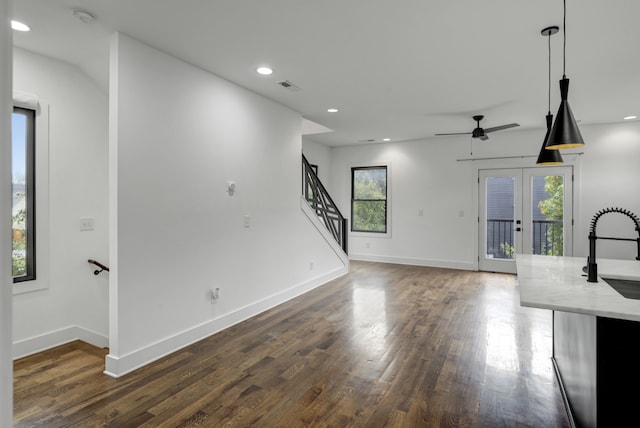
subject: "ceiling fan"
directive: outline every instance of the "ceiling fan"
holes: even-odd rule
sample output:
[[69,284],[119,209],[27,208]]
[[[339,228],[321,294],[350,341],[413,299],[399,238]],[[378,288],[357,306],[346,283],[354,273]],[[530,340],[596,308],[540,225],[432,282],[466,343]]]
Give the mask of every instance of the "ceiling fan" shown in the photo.
[[517,123],[513,123],[484,129],[480,127],[480,121],[485,117],[482,115],[475,115],[472,120],[476,120],[477,126],[472,132],[452,133],[443,133],[435,134],[436,136],[453,135],[460,135],[471,134],[473,138],[478,138],[482,140],[487,140],[488,138],[487,134],[493,132],[511,128],[521,126]]

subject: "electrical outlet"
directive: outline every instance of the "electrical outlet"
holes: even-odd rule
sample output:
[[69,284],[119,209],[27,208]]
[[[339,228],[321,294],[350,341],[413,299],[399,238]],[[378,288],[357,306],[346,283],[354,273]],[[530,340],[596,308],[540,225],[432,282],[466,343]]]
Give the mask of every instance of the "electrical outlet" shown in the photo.
[[243,219],[243,224],[244,228],[249,228],[250,226],[250,220],[251,220],[249,215],[245,215]]

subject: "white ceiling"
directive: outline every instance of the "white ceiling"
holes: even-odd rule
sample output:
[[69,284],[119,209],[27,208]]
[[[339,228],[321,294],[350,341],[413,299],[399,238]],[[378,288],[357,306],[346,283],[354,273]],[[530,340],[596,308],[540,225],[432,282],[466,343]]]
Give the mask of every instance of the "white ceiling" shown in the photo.
[[[15,0],[13,17],[31,26],[31,33],[14,33],[14,45],[77,65],[107,91],[109,36],[117,30],[298,111],[302,116],[336,132],[314,134],[307,138],[328,145],[352,145],[364,140],[389,138],[393,141],[433,138],[435,133],[471,131],[475,125],[470,116],[484,113],[483,128],[518,122],[521,129],[538,128],[544,133],[547,104],[547,39],[539,33],[545,26],[558,25],[561,31],[552,37],[552,77],[551,110],[555,115],[559,101],[558,81],[562,76],[562,0],[545,0],[189,0]],[[623,116],[640,113],[640,0],[568,0],[566,73],[570,80],[569,102],[580,124],[621,122]],[[94,13],[96,21],[89,25],[78,22],[70,12],[77,7]],[[276,82],[287,79],[302,89],[294,93],[278,86]],[[272,76],[259,76],[254,69],[266,63],[274,69]],[[339,113],[327,113],[329,107],[339,108]]]

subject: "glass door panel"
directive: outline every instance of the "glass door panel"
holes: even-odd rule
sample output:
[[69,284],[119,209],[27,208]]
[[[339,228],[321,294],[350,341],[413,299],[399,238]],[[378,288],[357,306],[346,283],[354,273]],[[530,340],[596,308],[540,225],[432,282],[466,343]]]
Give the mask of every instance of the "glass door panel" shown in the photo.
[[554,256],[567,256],[572,255],[572,229],[571,225],[572,217],[572,167],[555,167],[553,168],[537,168],[525,169],[523,181],[527,186],[523,190],[526,210],[524,214],[527,226],[523,235],[525,253],[532,254]]
[[555,167],[541,168],[532,168],[479,170],[479,269],[485,271],[516,273],[515,255],[523,253],[556,256],[572,256],[572,167]]
[[522,241],[521,236],[521,189],[522,172],[518,169],[511,170],[492,170],[480,171],[480,210],[479,269],[483,270],[515,273],[515,254],[521,252]]

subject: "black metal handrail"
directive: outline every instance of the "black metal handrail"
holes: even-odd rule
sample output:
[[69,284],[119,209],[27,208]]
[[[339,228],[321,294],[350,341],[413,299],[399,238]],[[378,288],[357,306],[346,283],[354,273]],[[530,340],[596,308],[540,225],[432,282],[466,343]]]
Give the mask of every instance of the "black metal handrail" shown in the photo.
[[[514,237],[513,230],[513,220],[497,219],[487,219],[487,254],[491,255],[495,258],[513,258]],[[556,226],[563,226],[563,220],[533,220],[533,243],[533,254],[558,255],[563,255],[562,240],[562,229],[553,228]]]
[[499,259],[509,258],[513,258],[513,247],[514,243],[513,228],[513,220],[497,219],[487,219],[487,234],[486,238],[487,248],[487,254]]
[[89,259],[88,262],[89,263],[94,265],[100,268],[94,271],[94,275],[98,275],[102,272],[104,271],[109,272],[109,267],[95,260],[91,259]]
[[563,232],[562,228],[563,224],[563,220],[533,220],[533,253],[557,256],[563,256]]
[[302,171],[303,175],[302,184],[302,192],[305,199],[315,211],[326,227],[341,247],[346,254],[347,252],[348,220],[343,216],[322,183],[304,155],[302,155]]

